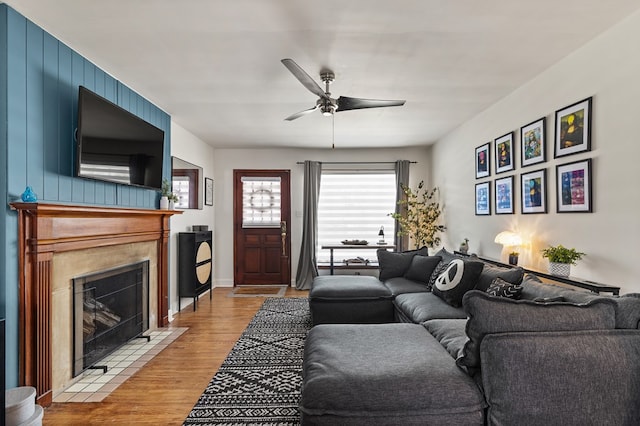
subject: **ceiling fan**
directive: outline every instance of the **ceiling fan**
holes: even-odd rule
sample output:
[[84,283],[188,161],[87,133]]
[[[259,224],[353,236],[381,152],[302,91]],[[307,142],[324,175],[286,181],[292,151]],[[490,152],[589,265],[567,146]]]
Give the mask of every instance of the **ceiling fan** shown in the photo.
[[324,116],[329,116],[336,112],[359,109],[384,107],[401,106],[405,104],[406,100],[380,100],[356,98],[341,96],[337,99],[331,98],[331,94],[329,91],[329,85],[335,80],[335,74],[329,70],[325,70],[321,71],[320,76],[325,85],[325,91],[295,62],[291,59],[282,59],[281,61],[294,76],[310,91],[319,97],[315,106],[309,109],[298,112],[284,119],[290,121],[294,120],[314,111],[319,109]]

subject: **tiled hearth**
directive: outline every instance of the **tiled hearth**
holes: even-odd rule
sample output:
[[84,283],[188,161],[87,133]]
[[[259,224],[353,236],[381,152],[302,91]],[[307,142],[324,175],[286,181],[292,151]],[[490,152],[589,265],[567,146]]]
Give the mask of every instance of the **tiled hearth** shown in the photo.
[[106,374],[101,370],[86,370],[80,379],[62,392],[54,396],[53,402],[100,402],[170,344],[188,329],[186,328],[174,328],[170,329],[157,329],[147,334],[151,337],[149,342],[145,339],[135,339],[129,342],[103,360],[100,364],[108,367]]

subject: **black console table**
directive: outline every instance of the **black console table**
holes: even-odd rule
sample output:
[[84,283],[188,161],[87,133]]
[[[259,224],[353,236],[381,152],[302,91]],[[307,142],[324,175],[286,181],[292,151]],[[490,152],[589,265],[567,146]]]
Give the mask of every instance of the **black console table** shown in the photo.
[[[619,295],[620,287],[613,286],[588,280],[572,277],[567,277],[550,274],[542,271],[524,268],[525,273],[530,273],[542,278],[581,288],[586,289],[595,293],[610,293],[614,295]],[[488,263],[503,267],[512,268],[516,266],[507,264],[500,261],[482,256],[475,256],[479,259]],[[472,256],[455,250],[454,254],[467,257]]]

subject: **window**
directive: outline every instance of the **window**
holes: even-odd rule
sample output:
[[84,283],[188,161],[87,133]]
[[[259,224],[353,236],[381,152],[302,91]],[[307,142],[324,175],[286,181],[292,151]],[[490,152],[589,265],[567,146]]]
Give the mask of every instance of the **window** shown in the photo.
[[243,210],[243,220],[242,224],[243,228],[268,227],[280,227],[281,182],[279,177],[254,177],[242,176]]
[[[318,212],[318,236],[317,259],[320,264],[329,263],[330,251],[321,249],[322,245],[335,245],[344,240],[365,240],[369,242],[369,246],[376,245],[380,237],[378,236],[381,226],[384,226],[385,242],[393,245],[395,220],[388,215],[395,210],[396,200],[396,189],[395,174],[393,170],[357,171],[327,171],[322,172]],[[375,262],[377,258],[375,250],[371,249],[335,250],[334,261],[337,265],[344,260],[359,257]]]

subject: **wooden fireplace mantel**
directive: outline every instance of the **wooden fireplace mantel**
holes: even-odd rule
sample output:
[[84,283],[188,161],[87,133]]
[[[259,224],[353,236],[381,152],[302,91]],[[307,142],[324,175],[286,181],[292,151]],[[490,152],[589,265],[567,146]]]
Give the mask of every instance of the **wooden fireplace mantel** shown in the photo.
[[172,210],[159,210],[46,203],[10,203],[11,209],[18,211],[18,258],[20,275],[19,280],[19,342],[20,360],[19,373],[20,385],[36,387],[39,405],[49,406],[52,401],[51,295],[52,285],[52,260],[54,254],[97,247],[104,247],[130,243],[156,241],[158,257],[157,280],[158,296],[157,315],[159,328],[168,324],[168,261],[169,217],[183,212]]

